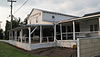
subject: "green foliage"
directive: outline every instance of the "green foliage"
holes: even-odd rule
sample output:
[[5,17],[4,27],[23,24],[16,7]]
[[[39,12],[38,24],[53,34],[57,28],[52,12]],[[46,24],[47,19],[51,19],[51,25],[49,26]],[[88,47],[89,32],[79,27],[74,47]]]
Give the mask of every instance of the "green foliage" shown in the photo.
[[9,35],[8,29],[9,31],[11,28],[11,22],[7,20],[6,21],[5,32],[5,39],[8,39]]
[[3,39],[3,31],[4,30],[0,29],[0,39]]
[[[11,28],[11,21],[6,20],[5,33],[5,39],[8,39],[9,35],[9,32],[8,32]],[[19,27],[24,24],[20,21],[22,19],[18,18],[20,19],[16,19],[12,20],[12,29],[17,28],[15,27]]]
[[29,54],[21,50],[7,44],[2,42],[0,42],[0,57],[43,57],[41,56],[35,56],[31,54]]
[[20,18],[19,20],[15,19],[16,20],[12,20],[12,27],[13,29],[17,27],[20,27]]
[[11,30],[11,22],[12,24],[12,29],[17,28],[15,27],[19,27],[26,24],[27,20],[26,20],[23,22],[21,22],[21,18],[18,18],[17,20],[17,18],[13,16],[13,18],[12,22],[7,20],[6,20],[5,33],[5,39],[8,39],[9,37],[9,32],[7,31]]

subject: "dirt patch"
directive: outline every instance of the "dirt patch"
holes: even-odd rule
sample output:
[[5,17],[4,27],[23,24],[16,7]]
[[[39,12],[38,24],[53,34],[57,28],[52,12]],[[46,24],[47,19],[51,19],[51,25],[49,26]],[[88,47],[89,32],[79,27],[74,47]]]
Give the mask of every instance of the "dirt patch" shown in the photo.
[[51,47],[47,48],[42,48],[30,51],[31,54],[43,56],[54,57],[62,57],[60,56],[67,57],[77,57],[77,53],[76,49],[69,48],[57,47]]
[[[21,48],[11,45],[10,43],[9,45],[11,45],[11,46],[15,47],[25,52],[25,53],[33,54],[33,55],[38,55],[38,56],[46,56],[46,57],[77,57],[77,50],[76,49],[72,49],[72,48],[64,48],[64,47],[48,47],[48,48],[40,48],[40,49],[36,49],[36,50],[28,51]],[[8,44],[8,43],[7,43]]]

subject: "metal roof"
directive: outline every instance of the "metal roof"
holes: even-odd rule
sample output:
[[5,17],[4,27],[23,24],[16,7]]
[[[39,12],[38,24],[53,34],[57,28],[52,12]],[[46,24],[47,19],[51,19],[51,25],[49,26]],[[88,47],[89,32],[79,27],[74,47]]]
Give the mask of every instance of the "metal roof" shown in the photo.
[[53,24],[27,24],[29,25],[24,25],[20,27],[15,28],[8,31],[20,30],[21,29],[25,29],[29,27],[36,26],[53,26]]
[[67,22],[79,20],[90,18],[96,17],[100,17],[100,14],[98,14],[96,15],[86,16],[78,18],[68,19],[70,20],[64,20],[57,23],[62,23]]
[[52,24],[28,24],[26,25],[24,26],[43,26],[54,25]]
[[96,12],[92,13],[86,14],[82,17],[88,16],[100,14],[100,12]]
[[28,19],[30,15],[31,15],[34,10],[39,10],[45,13],[57,14],[60,15],[73,17],[78,18],[78,16],[69,15],[61,13],[49,11],[40,9],[37,9],[33,8],[30,13],[26,18],[27,19]]

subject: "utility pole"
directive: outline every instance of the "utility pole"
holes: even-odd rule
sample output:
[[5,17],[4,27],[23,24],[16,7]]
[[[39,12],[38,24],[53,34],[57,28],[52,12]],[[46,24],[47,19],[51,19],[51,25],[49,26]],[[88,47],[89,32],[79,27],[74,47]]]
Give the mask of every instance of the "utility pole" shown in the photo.
[[11,14],[10,12],[11,16],[10,14],[11,18],[11,29],[14,27],[12,27],[13,15],[13,11],[12,13],[13,9],[13,2],[17,2],[13,0],[6,0],[11,3],[10,8],[11,6]]

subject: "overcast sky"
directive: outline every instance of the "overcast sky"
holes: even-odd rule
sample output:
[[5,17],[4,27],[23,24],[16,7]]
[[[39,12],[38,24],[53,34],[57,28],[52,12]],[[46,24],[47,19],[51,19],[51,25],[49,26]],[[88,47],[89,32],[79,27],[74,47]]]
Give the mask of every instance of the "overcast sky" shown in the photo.
[[[87,13],[100,12],[100,0],[29,0],[19,11],[14,14],[14,16],[18,17],[22,17],[21,18],[23,22],[24,18],[28,15],[26,14],[29,14],[32,9],[32,8],[36,8],[44,10],[46,10],[50,11],[63,13],[77,16],[82,16]],[[9,16],[10,14],[10,4],[11,3],[7,2],[7,0],[0,0],[0,21],[2,21],[2,28],[4,29],[5,28],[5,24],[6,20],[10,20]],[[13,13],[27,0],[15,0],[18,2],[14,3],[13,7],[14,5],[13,12]]]

